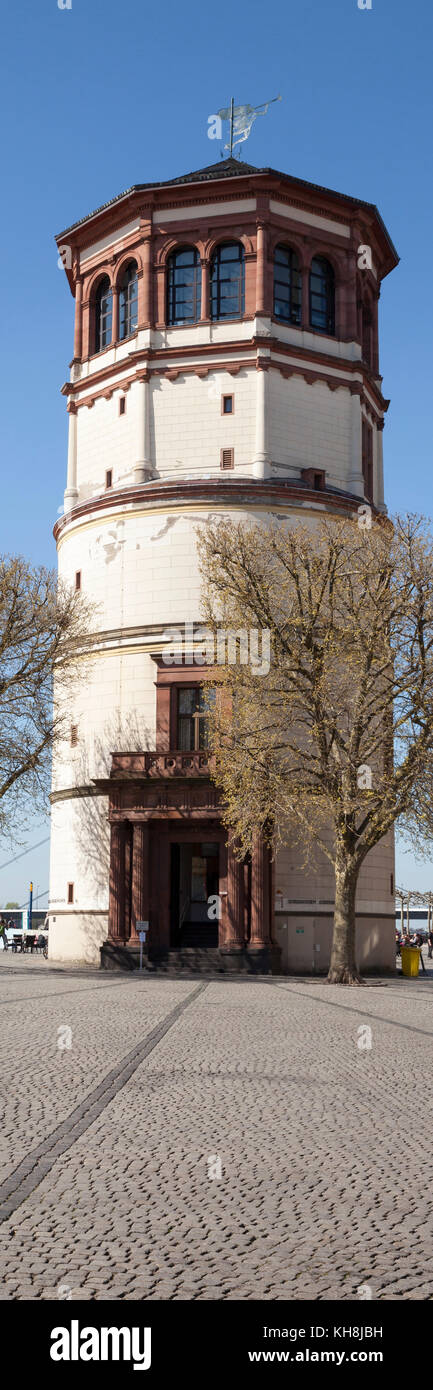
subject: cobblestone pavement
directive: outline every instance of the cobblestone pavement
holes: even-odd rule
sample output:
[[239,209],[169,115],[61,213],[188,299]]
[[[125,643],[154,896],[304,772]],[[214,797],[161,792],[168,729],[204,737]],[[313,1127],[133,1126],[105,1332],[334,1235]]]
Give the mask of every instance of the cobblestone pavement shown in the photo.
[[326,1299],[356,1300],[367,1283],[374,1299],[433,1300],[432,1151],[433,971],[417,981],[392,980],[361,990],[338,989],[318,980],[218,980],[128,977],[83,969],[55,969],[41,959],[0,958],[2,1132],[1,1137],[1,1270],[3,1299]]

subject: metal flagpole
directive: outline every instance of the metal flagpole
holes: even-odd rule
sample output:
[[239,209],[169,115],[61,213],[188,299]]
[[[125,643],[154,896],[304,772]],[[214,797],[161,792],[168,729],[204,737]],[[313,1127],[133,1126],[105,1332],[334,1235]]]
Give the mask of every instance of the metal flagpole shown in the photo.
[[233,143],[233,134],[234,112],[234,99],[232,96],[231,100],[230,111],[230,157],[232,157]]

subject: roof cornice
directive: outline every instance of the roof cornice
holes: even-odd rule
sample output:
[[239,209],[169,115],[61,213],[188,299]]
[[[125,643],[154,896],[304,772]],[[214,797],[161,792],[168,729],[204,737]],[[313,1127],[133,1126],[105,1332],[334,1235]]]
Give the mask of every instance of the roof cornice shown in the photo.
[[376,232],[382,244],[386,275],[398,262],[398,255],[376,205],[366,201],[311,182],[269,167],[259,168],[234,159],[230,159],[175,179],[160,182],[134,185],[67,228],[56,236],[56,243],[61,244],[67,237],[76,249],[85,246],[91,225],[93,235],[97,235],[92,224],[110,227],[124,208],[137,213],[145,207],[149,210],[167,202],[167,194],[170,193],[170,202],[173,206],[173,194],[181,207],[194,200],[194,193],[200,192],[200,201],[203,202],[203,192],[206,188],[206,200],[212,201],[223,193],[227,197],[227,186],[239,195],[244,191],[301,193],[310,204],[317,200],[317,195],[327,204],[329,211],[336,206],[340,213],[345,208],[352,222],[357,219],[365,219],[376,224]]

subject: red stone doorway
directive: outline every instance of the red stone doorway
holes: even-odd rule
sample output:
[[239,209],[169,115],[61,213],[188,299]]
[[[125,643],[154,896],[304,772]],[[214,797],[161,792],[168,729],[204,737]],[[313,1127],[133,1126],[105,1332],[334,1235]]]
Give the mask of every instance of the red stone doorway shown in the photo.
[[187,948],[217,948],[219,940],[219,923],[221,912],[220,877],[220,845],[218,840],[197,840],[195,836],[192,840],[172,841],[170,848],[170,949]]
[[[196,953],[204,961],[207,953],[199,950],[200,945],[216,950],[224,968],[246,968],[258,971],[278,968],[279,950],[272,942],[272,866],[270,852],[261,834],[255,835],[251,857],[243,863],[237,859],[233,839],[222,824],[216,789],[210,780],[207,754],[200,751],[186,754],[175,752],[164,754],[154,753],[114,754],[111,778],[96,784],[109,795],[109,818],[111,826],[109,926],[108,938],[102,950],[104,965],[127,964],[139,954],[137,922],[149,922],[148,946],[149,962]],[[199,943],[182,941],[182,930],[188,926],[199,932]],[[218,900],[216,918],[207,913],[209,896]]]

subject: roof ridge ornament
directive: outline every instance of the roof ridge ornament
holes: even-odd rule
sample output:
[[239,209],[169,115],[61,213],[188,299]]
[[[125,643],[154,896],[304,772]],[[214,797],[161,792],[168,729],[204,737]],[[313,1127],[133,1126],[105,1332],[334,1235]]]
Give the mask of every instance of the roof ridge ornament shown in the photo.
[[[229,121],[229,142],[224,146],[224,150],[229,150],[229,158],[233,158],[233,148],[248,139],[254,122],[258,115],[266,114],[270,105],[282,99],[280,95],[256,107],[247,104],[235,106],[233,97],[231,98],[230,107],[222,108],[216,113],[208,117],[208,139],[222,139],[222,121]],[[224,151],[221,151],[221,157],[224,158]]]

